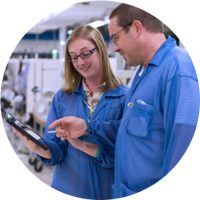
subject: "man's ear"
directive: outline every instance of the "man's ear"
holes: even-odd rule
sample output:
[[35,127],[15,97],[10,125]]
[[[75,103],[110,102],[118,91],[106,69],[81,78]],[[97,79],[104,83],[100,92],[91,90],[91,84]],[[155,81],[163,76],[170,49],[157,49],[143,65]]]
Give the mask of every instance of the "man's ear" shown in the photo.
[[141,21],[139,20],[134,20],[132,24],[132,25],[134,28],[136,33],[141,34],[144,28],[144,27]]

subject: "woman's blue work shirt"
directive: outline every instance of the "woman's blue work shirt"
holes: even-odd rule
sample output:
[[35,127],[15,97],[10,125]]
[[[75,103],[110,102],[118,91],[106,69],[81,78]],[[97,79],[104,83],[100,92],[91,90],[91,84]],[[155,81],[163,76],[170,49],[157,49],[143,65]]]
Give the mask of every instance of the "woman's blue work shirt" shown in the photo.
[[187,148],[191,140],[194,133],[198,118],[199,108],[199,93],[198,82],[194,67],[190,58],[186,51],[176,46],[176,42],[173,38],[169,37],[163,45],[159,49],[143,72],[139,69],[135,76],[130,90],[127,96],[124,110],[124,114],[118,131],[115,148],[115,172],[113,190],[113,197],[118,198],[130,195],[145,189],[158,181],[166,175],[176,164],[182,156]]
[[[67,93],[62,90],[58,91],[53,100],[49,113],[45,130],[44,139],[45,143],[49,146],[52,156],[52,160],[47,160],[40,157],[45,164],[56,165],[55,168],[52,183],[52,187],[62,192],[73,196],[90,199],[107,199],[112,198],[112,188],[114,173],[114,147],[106,144],[102,144],[96,137],[95,134],[90,133],[89,135],[83,136],[79,139],[101,145],[101,150],[100,155],[96,158],[90,156],[81,151],[74,148],[71,144],[66,141],[62,141],[56,137],[56,135],[51,133],[47,133],[48,126],[55,120],[67,116],[76,116],[88,120],[90,113],[88,108],[83,101],[86,97],[81,84],[74,93]],[[127,90],[126,86],[121,86],[112,90],[105,92],[98,103],[94,112],[90,119],[96,121],[96,124],[101,123],[102,127],[101,131],[109,134],[113,143],[114,143],[122,114],[125,100],[125,94]],[[105,130],[103,124],[105,124]]]

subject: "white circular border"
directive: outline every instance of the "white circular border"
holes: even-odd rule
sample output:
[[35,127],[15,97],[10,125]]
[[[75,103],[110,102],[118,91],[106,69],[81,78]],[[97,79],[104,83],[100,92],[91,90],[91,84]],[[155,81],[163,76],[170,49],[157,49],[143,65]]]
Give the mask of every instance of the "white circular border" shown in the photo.
[[[32,1],[22,0],[7,0],[0,3],[0,22],[1,26],[0,43],[0,71],[1,81],[8,60],[16,45],[20,41],[24,34],[40,20],[45,17],[50,13],[77,2],[81,0],[74,0],[72,3],[68,0],[36,0]],[[0,198],[25,200],[27,198],[31,200],[36,199],[46,199],[51,200],[60,199],[58,200],[73,198],[56,191],[45,184],[32,174],[23,164],[19,159],[13,150],[8,140],[0,117],[0,153],[1,157],[0,172],[0,187],[1,189]],[[154,0],[132,0],[130,1],[122,0],[118,2],[125,2],[139,7],[149,12],[157,17],[172,29],[178,36],[183,43],[192,58],[198,77],[200,77],[200,61],[198,51],[200,40],[200,31],[199,22],[200,16],[198,1],[188,1],[184,0],[180,1],[170,0],[166,1]],[[200,144],[199,146],[200,137],[199,133],[200,127],[199,122],[195,135],[185,155],[173,170],[163,179],[153,186],[135,195],[122,199],[147,199],[158,200],[180,199],[184,200],[200,198],[199,182],[200,178]]]

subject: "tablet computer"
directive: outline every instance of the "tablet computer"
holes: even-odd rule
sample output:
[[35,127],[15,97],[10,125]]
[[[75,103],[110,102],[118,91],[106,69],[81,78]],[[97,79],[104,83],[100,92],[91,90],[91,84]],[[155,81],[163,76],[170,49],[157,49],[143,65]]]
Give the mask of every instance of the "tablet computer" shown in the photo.
[[44,142],[41,136],[40,136],[32,129],[27,125],[22,122],[14,117],[13,115],[8,112],[4,111],[6,110],[1,110],[2,114],[2,116],[8,124],[9,124],[26,136],[41,147],[42,148],[47,151],[48,147]]

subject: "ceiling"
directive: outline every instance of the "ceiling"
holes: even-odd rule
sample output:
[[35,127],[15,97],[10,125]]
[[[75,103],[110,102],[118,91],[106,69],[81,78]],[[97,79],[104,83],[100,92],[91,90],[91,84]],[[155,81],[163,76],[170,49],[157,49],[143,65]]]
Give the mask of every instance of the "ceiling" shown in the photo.
[[44,19],[43,19],[27,33],[35,33],[39,34],[49,30],[55,30],[60,28],[65,27],[68,29],[71,29],[76,26],[80,24],[93,22],[93,21],[101,19],[101,20],[105,19],[106,16],[109,16],[110,12],[119,4],[118,2],[110,1],[90,1],[88,2],[78,3],[71,6],[72,7],[64,8],[63,10],[52,13]]

